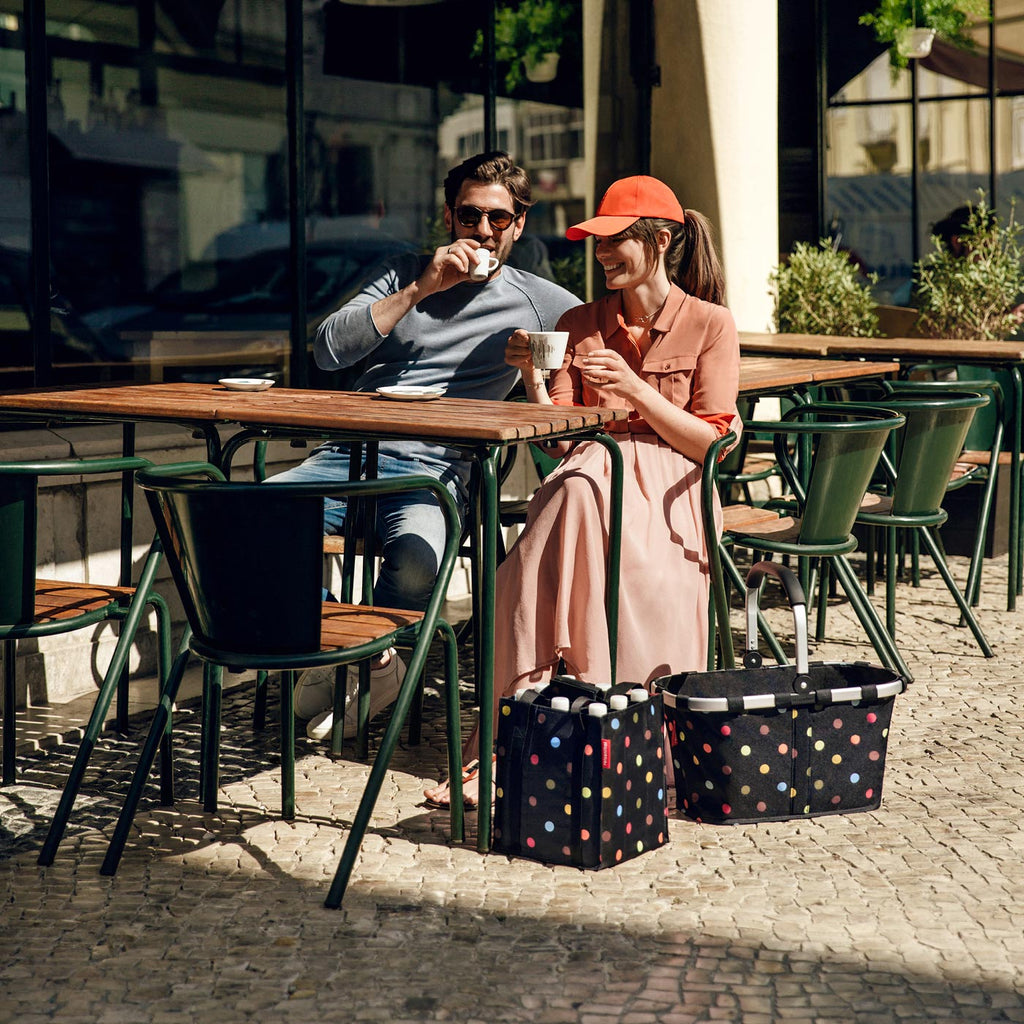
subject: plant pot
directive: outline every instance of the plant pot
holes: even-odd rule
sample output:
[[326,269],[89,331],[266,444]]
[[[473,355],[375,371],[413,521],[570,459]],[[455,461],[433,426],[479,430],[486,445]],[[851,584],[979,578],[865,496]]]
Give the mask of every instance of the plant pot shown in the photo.
[[527,80],[537,83],[544,83],[553,81],[557,74],[558,63],[560,54],[556,52],[546,52],[538,60],[523,59],[524,67]]
[[930,54],[935,34],[935,30],[927,28],[912,27],[903,29],[897,34],[895,42],[897,51],[901,55],[910,59],[920,59],[926,57]]

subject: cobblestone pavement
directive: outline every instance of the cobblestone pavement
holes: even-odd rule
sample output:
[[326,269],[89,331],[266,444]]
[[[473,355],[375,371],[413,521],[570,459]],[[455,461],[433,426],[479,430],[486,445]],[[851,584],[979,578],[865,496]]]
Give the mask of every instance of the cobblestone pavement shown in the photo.
[[[422,780],[435,778],[444,760],[440,700],[429,690],[425,742],[398,750],[341,911],[321,906],[368,767],[354,760],[330,761],[318,745],[299,740],[296,821],[280,821],[275,729],[253,738],[247,691],[226,700],[221,811],[205,815],[196,801],[197,709],[185,706],[177,718],[179,802],[171,809],[144,802],[116,878],[97,872],[139,736],[103,738],[55,865],[41,869],[34,861],[75,748],[71,743],[21,757],[19,784],[0,793],[0,1022],[88,1024],[273,1021],[655,1024],[710,1022],[847,1024],[1024,1021],[1024,785],[1020,624],[1024,611],[1004,611],[1005,556],[987,564],[982,617],[997,657],[984,660],[933,577],[917,592],[901,587],[898,637],[918,678],[894,709],[883,804],[878,811],[745,826],[711,826],[673,817],[669,845],[614,868],[593,873],[476,853],[473,844],[449,845],[446,814],[421,805]],[[814,656],[873,660],[843,602],[830,611],[829,640]],[[773,605],[768,615],[788,637],[788,613]]]

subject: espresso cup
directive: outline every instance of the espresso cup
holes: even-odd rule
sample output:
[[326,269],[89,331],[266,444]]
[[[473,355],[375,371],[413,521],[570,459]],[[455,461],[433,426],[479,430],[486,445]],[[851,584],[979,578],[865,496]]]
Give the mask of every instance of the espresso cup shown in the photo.
[[484,247],[475,251],[469,272],[471,279],[475,281],[486,281],[498,267],[500,260]]
[[534,367],[543,371],[545,378],[551,370],[559,369],[563,363],[569,332],[552,331],[554,332],[528,332],[532,359]]

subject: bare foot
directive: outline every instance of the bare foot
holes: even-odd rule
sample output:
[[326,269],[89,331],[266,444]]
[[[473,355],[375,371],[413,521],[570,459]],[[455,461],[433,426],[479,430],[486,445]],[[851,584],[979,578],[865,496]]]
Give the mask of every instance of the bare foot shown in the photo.
[[[477,808],[479,800],[479,773],[480,765],[478,760],[474,759],[464,766],[462,777],[463,801],[465,808]],[[450,806],[451,801],[449,784],[447,780],[432,789],[424,790],[424,796],[427,803],[438,807],[446,808]],[[492,773],[492,792],[493,790],[493,771]]]

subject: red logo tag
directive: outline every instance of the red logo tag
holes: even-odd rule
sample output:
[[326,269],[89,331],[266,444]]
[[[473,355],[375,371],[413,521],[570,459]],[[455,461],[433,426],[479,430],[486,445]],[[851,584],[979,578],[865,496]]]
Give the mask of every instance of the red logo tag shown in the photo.
[[602,739],[601,743],[602,763],[602,768],[607,769],[611,767],[611,743],[610,739]]

